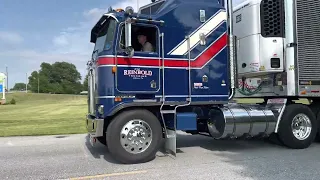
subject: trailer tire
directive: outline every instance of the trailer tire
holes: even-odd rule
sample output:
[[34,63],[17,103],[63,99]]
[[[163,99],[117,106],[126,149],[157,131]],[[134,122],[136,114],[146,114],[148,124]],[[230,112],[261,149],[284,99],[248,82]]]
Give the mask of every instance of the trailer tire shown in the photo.
[[[303,149],[308,147],[312,144],[315,139],[317,133],[318,125],[315,115],[308,106],[300,104],[290,104],[285,109],[280,122],[279,127],[278,136],[280,141],[286,146],[293,149]],[[301,123],[297,118],[302,118],[302,125],[303,124],[309,123],[307,125],[308,127],[304,126],[300,126],[300,128],[304,128],[305,132],[305,134],[301,137],[297,137],[304,131],[300,131],[300,133],[294,133],[300,124],[298,123]]]
[[[106,136],[106,140],[108,143],[108,147],[109,151],[114,158],[118,161],[125,164],[132,164],[148,162],[154,158],[162,143],[162,127],[158,119],[154,114],[147,110],[139,109],[133,110],[125,111],[116,116],[110,123],[107,129]],[[132,138],[137,138],[136,141],[131,139]],[[133,143],[138,143],[138,145],[132,144]]]

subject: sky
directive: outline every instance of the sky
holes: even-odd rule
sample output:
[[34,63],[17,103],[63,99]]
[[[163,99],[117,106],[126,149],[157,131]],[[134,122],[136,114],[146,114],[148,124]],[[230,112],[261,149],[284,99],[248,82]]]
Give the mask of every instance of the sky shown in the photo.
[[[139,7],[148,4],[152,0],[84,0],[52,1],[34,0],[30,1],[22,0],[0,0],[0,72],[5,72],[7,66],[8,72],[9,89],[13,87],[15,83],[21,82],[26,83],[27,77],[34,71],[40,69],[40,64],[43,62],[53,63],[57,61],[65,61],[75,64],[83,79],[86,72],[86,62],[90,59],[93,47],[90,42],[90,31],[93,26],[101,16],[111,6],[114,8],[124,8],[131,5],[135,10]],[[234,5],[239,3],[244,0],[234,0]]]

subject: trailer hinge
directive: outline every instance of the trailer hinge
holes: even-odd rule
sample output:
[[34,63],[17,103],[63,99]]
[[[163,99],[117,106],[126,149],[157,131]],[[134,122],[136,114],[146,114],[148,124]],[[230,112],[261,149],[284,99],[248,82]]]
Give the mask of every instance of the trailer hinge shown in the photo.
[[297,43],[289,43],[288,42],[287,47],[296,47],[297,45]]

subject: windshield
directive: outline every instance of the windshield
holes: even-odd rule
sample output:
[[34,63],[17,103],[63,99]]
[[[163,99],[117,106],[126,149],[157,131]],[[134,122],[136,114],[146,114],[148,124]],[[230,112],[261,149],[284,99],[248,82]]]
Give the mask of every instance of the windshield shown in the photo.
[[94,51],[95,51],[98,53],[104,50],[107,50],[111,48],[113,43],[115,30],[116,24],[116,20],[111,18],[110,18],[108,22],[106,24],[101,30],[98,35],[95,45]]

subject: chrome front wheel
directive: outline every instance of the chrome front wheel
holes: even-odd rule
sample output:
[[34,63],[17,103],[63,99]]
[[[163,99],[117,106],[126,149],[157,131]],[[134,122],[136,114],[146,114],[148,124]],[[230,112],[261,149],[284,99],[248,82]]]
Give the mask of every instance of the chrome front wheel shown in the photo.
[[144,121],[139,119],[135,119],[128,122],[124,125],[120,133],[120,141],[123,148],[128,152],[134,154],[136,154],[144,152],[150,145],[152,141],[152,130],[150,126],[147,122]]
[[147,110],[143,109],[136,109],[134,110],[124,110],[111,121],[107,128],[106,137],[108,144],[108,148],[113,157],[117,160],[123,163],[129,164],[140,163],[149,161],[154,158],[157,152],[162,145],[163,140],[163,136],[162,127],[158,118],[151,112]]

